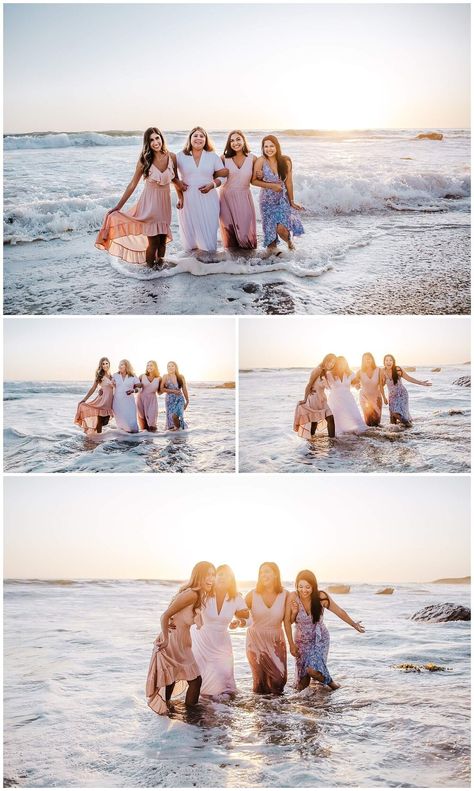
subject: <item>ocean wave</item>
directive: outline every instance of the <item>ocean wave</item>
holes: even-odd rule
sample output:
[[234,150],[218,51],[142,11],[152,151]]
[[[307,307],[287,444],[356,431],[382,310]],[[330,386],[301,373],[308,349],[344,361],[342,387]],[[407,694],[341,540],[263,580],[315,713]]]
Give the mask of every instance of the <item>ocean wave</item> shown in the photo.
[[4,150],[8,151],[17,150],[34,149],[81,148],[112,146],[120,146],[141,145],[142,139],[142,132],[129,132],[103,133],[90,131],[77,133],[55,133],[12,135],[4,135]]

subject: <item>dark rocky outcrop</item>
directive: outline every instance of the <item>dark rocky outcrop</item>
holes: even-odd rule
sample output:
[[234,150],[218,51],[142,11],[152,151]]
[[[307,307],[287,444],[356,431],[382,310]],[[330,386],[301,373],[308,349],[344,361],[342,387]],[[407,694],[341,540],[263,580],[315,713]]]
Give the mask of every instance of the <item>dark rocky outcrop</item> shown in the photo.
[[376,591],[377,596],[378,595],[384,595],[393,594],[393,593],[395,589],[392,587],[386,587]]
[[441,372],[441,368],[439,367],[431,369],[431,372]]
[[468,376],[462,376],[453,382],[453,386],[454,385],[465,387],[471,387],[471,377],[470,375]]
[[462,605],[457,605],[453,603],[444,603],[442,604],[428,605],[411,616],[411,620],[437,623],[455,621],[471,621],[471,609]]

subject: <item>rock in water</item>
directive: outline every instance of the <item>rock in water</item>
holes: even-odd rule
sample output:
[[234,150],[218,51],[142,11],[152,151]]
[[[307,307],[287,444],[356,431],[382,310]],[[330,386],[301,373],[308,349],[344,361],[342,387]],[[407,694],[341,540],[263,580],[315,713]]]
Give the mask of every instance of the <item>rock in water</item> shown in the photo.
[[443,140],[443,134],[438,132],[432,132],[428,133],[421,133],[416,136],[416,140],[417,139]]
[[350,586],[348,585],[338,584],[328,585],[328,590],[330,593],[345,594],[349,593],[350,591]]
[[394,588],[392,587],[386,587],[376,591],[376,595],[389,594],[393,594],[394,590]]
[[431,369],[431,372],[441,372],[441,368],[438,367],[436,368]]
[[467,621],[471,621],[471,612],[470,608],[452,603],[442,603],[444,604],[429,605],[423,608],[411,616],[411,620],[420,621],[434,622]]
[[471,377],[469,376],[461,376],[461,377],[454,381],[453,384],[458,386],[467,387],[471,387]]

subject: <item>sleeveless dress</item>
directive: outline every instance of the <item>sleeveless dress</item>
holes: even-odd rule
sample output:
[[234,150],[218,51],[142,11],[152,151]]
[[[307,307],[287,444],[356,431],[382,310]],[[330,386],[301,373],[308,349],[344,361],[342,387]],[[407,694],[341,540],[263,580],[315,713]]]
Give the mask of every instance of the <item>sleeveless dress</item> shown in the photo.
[[130,433],[134,433],[138,432],[138,428],[135,397],[133,393],[128,396],[126,391],[131,389],[137,384],[139,384],[139,379],[135,376],[126,376],[124,379],[120,373],[116,373],[113,377],[116,386],[112,406],[117,426],[124,431]]
[[264,245],[268,246],[274,242],[278,243],[277,227],[280,223],[289,231],[290,235],[298,236],[304,234],[304,228],[296,210],[291,207],[289,201],[286,186],[281,180],[279,176],[274,174],[267,161],[263,162],[263,181],[267,182],[282,183],[283,187],[282,192],[276,192],[270,189],[260,188],[259,200],[263,231],[264,233]]
[[167,241],[172,241],[171,224],[171,204],[170,185],[175,175],[172,159],[169,155],[167,168],[163,173],[152,163],[148,176],[144,181],[144,188],[137,204],[128,211],[116,211],[106,217],[97,237],[95,245],[98,249],[103,249],[129,263],[138,264],[146,264],[147,237],[162,234],[167,236]]
[[253,159],[252,155],[247,155],[241,167],[237,167],[233,158],[225,158],[224,166],[229,169],[229,175],[220,192],[220,224],[222,241],[225,248],[255,249],[257,245],[256,218],[255,209],[250,189],[253,170]]
[[382,398],[379,386],[380,370],[377,366],[370,377],[366,372],[360,372],[360,379],[361,387],[359,395],[359,399],[366,425],[371,426],[379,426],[382,413]]
[[167,382],[164,386],[168,389],[175,389],[177,393],[166,393],[165,397],[166,417],[166,429],[171,429],[175,428],[173,420],[173,415],[175,415],[179,418],[180,428],[184,429],[188,427],[184,417],[184,408],[185,400],[179,385],[172,382]]
[[232,600],[226,594],[220,613],[217,612],[217,602],[216,597],[208,598],[201,612],[202,616],[202,627],[198,629],[194,627],[191,630],[192,648],[202,679],[201,694],[214,697],[225,693],[231,694],[237,691],[233,672],[234,666],[232,645],[228,627],[236,611],[248,609],[244,599],[239,595]]
[[312,615],[307,613],[301,601],[298,596],[299,609],[296,617],[295,642],[298,649],[298,655],[296,661],[296,687],[307,674],[308,667],[319,672],[324,676],[324,684],[329,684],[332,680],[326,665],[328,655],[330,639],[329,632],[323,621],[323,608],[320,619],[317,623],[313,623]]
[[92,433],[96,431],[98,423],[98,417],[108,417],[113,416],[112,406],[114,393],[111,379],[104,377],[97,387],[102,390],[102,393],[96,396],[94,400],[90,402],[79,404],[75,416],[74,423],[82,427],[85,433]]
[[140,377],[140,381],[143,386],[137,397],[137,401],[138,423],[140,430],[147,430],[151,428],[156,428],[157,424],[158,408],[158,401],[157,394],[162,378],[156,377],[150,382],[146,374]]
[[342,381],[328,372],[326,376],[330,391],[328,399],[328,403],[334,417],[336,433],[336,436],[340,436],[346,433],[354,433],[358,434],[366,431],[367,427],[362,417],[356,402],[350,390],[352,382],[354,378],[354,374],[344,375]]
[[311,428],[310,424],[313,422],[319,423],[325,420],[326,417],[332,414],[328,404],[325,390],[327,386],[327,382],[324,378],[318,377],[314,382],[311,390],[306,400],[303,404],[298,404],[295,411],[293,428],[302,438],[309,438],[311,435]]
[[260,594],[253,590],[251,611],[252,621],[247,631],[247,638],[246,642],[247,656],[252,671],[253,681],[253,692],[261,694],[282,694],[287,680],[287,656],[286,645],[282,628],[282,623],[285,611],[286,591],[279,592],[271,608],[267,607]]
[[[169,641],[166,649],[160,651],[154,643],[146,684],[146,693],[148,706],[159,715],[167,714],[166,692],[165,687],[175,682],[191,681],[201,675],[193,653],[190,630],[193,623],[200,629],[201,621],[201,615],[199,609],[194,612],[192,604],[188,606],[174,615],[172,620],[177,628],[169,630]],[[179,684],[173,691],[173,697],[182,694],[185,688],[185,684]]]
[[197,167],[193,155],[187,155],[180,151],[177,155],[177,165],[181,180],[187,184],[188,188],[184,193],[184,204],[182,209],[178,211],[178,217],[183,248],[188,252],[195,250],[211,252],[217,250],[217,237],[219,222],[219,197],[216,187],[204,194],[199,191],[199,187],[203,186],[212,181],[214,172],[224,167],[220,158],[215,152],[203,150]]
[[409,409],[409,399],[408,392],[401,377],[399,377],[397,383],[394,384],[393,379],[386,374],[386,380],[389,396],[389,406],[390,414],[397,413],[406,421],[411,422],[412,420]]

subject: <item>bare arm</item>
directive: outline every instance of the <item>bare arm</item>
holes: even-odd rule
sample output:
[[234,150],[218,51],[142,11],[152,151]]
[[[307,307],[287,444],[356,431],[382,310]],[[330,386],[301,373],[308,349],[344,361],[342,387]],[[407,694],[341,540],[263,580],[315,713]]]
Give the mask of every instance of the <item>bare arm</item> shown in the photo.
[[169,637],[169,623],[171,618],[176,614],[191,604],[195,604],[197,600],[198,594],[192,590],[186,590],[176,596],[174,600],[163,614],[161,618],[161,635],[157,638],[160,649],[166,648]]
[[185,408],[188,406],[189,402],[189,395],[188,393],[186,381],[184,377],[183,378],[182,390],[185,400]]
[[281,192],[283,188],[282,184],[278,182],[269,182],[263,181],[262,176],[263,159],[264,158],[260,157],[254,161],[253,171],[251,183],[253,185],[265,189],[269,189],[277,192]]
[[428,380],[418,380],[410,376],[402,369],[401,374],[402,378],[403,378],[407,381],[417,385],[426,386],[430,387],[433,384]]
[[133,176],[131,181],[130,181],[117,205],[108,212],[108,214],[114,211],[119,211],[131,196],[135,190],[138,185],[143,173],[142,164],[138,162]]
[[97,384],[98,384],[95,380],[93,384],[85,396],[79,403],[83,403],[86,402],[89,397],[94,393],[97,388]]
[[347,612],[340,607],[327,593],[327,600],[322,600],[322,604],[346,623],[361,633],[365,633],[365,629],[360,622],[356,622],[349,616]]
[[293,639],[292,628],[292,624],[294,621],[296,616],[295,611],[297,612],[297,607],[294,593],[292,593],[287,595],[285,608],[284,623],[284,627],[290,651],[293,657],[297,655],[297,649]]
[[249,610],[250,611],[252,607],[252,591],[248,592],[245,597],[245,602]]
[[303,401],[299,403],[305,403],[312,389],[314,383],[319,376],[321,372],[320,365],[311,371],[310,377],[306,386]]

